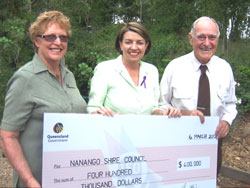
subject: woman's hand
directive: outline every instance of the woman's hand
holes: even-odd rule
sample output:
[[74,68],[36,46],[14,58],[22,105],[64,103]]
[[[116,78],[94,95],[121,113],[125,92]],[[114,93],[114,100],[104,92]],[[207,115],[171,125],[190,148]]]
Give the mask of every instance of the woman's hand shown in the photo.
[[168,109],[166,110],[164,115],[167,115],[169,117],[181,117],[182,115],[181,110],[177,109],[178,108],[168,107]]
[[41,187],[37,180],[33,176],[28,163],[27,162],[23,154],[22,148],[19,142],[19,132],[13,132],[1,129],[0,133],[1,139],[1,144],[2,150],[12,166],[24,182],[28,188],[41,188]]
[[41,188],[41,186],[36,179],[32,176],[32,178],[31,176],[28,180],[27,179],[25,183],[27,187],[28,188]]
[[93,112],[91,113],[94,114],[99,114],[107,116],[109,116],[113,117],[114,115],[114,113],[110,108],[106,107],[100,107],[100,108]]
[[178,109],[171,107],[170,107],[166,110],[159,110],[159,109],[154,111],[152,114],[155,115],[165,115],[169,117],[181,117],[182,115],[181,111]]

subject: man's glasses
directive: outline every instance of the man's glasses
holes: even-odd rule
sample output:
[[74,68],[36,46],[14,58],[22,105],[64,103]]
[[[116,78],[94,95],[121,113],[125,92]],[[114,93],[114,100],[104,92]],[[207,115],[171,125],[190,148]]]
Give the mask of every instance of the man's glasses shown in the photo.
[[58,36],[60,40],[62,42],[68,42],[69,37],[64,35],[58,35],[60,36],[52,35],[37,35],[37,37],[40,37],[44,39],[48,42],[54,42],[57,38]]
[[209,35],[207,36],[203,34],[199,35],[197,35],[198,40],[203,41],[205,41],[207,37],[209,37],[207,38],[211,41],[215,41],[213,40],[217,39],[217,35]]

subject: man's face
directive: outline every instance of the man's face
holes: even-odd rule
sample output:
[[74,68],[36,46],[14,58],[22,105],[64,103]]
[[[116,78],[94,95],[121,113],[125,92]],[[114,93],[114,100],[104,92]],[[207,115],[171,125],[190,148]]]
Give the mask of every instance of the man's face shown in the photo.
[[209,20],[200,20],[196,25],[193,36],[190,33],[189,36],[190,44],[192,45],[194,52],[195,56],[199,61],[200,63],[204,64],[208,63],[208,62],[214,54],[215,54],[218,43],[218,31],[216,25],[213,21]]

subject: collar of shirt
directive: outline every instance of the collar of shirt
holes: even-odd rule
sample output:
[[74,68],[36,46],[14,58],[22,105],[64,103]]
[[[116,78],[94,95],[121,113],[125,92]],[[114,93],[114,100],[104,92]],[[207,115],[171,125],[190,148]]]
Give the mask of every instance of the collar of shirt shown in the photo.
[[[191,52],[192,56],[192,63],[196,72],[198,72],[200,67],[200,65],[202,65],[196,57],[195,58],[194,51]],[[206,63],[207,69],[209,73],[211,68],[211,63],[213,60],[214,55],[213,57],[212,55],[212,58],[208,61],[210,62]]]
[[122,55],[121,55],[116,58],[116,66],[115,68],[118,73],[133,87],[136,89],[136,88],[140,86],[141,82],[143,81],[143,77],[148,75],[149,71],[146,67],[144,62],[142,61],[140,61],[139,80],[139,84],[137,87],[134,83],[127,70],[123,64],[122,59]]
[[[33,58],[33,62],[35,63],[34,69],[34,73],[36,74],[46,71],[50,72],[50,71],[47,67],[43,62],[42,60],[36,52]],[[65,61],[64,56],[60,61],[60,66],[62,77],[63,79],[64,77],[69,71],[65,66]]]

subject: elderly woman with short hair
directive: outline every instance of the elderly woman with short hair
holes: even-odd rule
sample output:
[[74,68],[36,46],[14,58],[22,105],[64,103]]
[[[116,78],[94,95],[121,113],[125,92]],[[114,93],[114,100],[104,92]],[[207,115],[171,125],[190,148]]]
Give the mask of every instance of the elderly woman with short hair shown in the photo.
[[81,95],[76,85],[75,79],[72,73],[64,66],[64,56],[67,50],[68,41],[71,34],[69,19],[60,12],[56,11],[50,11],[40,14],[36,21],[30,27],[29,32],[35,48],[35,54],[32,60],[19,69],[12,77],[8,83],[2,122],[1,127],[1,143],[3,151],[14,169],[14,187],[41,187],[42,177],[42,145],[43,123],[43,115],[45,112],[70,113],[86,113],[86,104]]

